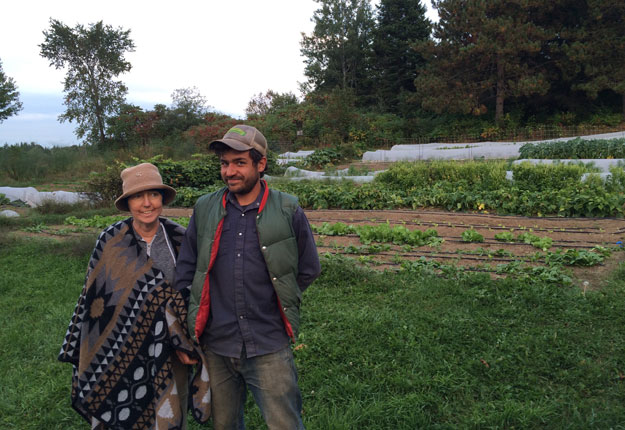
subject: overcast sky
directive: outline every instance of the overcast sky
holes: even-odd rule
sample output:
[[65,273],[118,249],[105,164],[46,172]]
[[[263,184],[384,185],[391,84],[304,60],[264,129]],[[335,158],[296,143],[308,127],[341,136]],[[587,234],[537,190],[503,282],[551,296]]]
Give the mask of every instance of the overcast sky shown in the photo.
[[[126,55],[132,66],[131,72],[119,76],[128,87],[127,100],[148,110],[158,103],[170,105],[172,91],[195,86],[215,110],[244,119],[244,110],[252,96],[270,89],[280,92],[292,92],[300,97],[298,82],[305,82],[303,59],[300,54],[301,32],[310,33],[314,27],[311,18],[318,5],[312,0],[235,0],[221,1],[199,0],[109,0],[103,3],[81,0],[23,0],[12,3],[11,8],[0,15],[0,56],[5,74],[13,78],[18,87],[24,107],[20,114],[0,123],[0,145],[34,141],[45,146],[78,144],[73,134],[74,123],[59,124],[56,118],[63,112],[62,97],[64,70],[54,70],[38,53],[51,17],[71,27],[77,24],[87,25],[101,20],[105,24],[131,31],[130,36],[136,47],[135,52]],[[435,19],[430,2],[426,0],[430,19]]]

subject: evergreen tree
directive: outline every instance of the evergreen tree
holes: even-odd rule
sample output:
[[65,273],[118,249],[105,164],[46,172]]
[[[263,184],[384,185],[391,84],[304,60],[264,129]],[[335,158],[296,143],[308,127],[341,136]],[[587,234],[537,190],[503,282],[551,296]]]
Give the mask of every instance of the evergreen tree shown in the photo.
[[381,0],[377,8],[377,26],[374,32],[373,41],[374,59],[373,63],[374,73],[374,85],[377,102],[383,111],[397,113],[407,113],[407,100],[414,96],[415,90],[414,82],[420,69],[424,67],[424,58],[413,48],[414,42],[428,40],[431,30],[431,24],[425,15],[427,9],[420,0]]
[[607,90],[612,91],[620,96],[622,103],[621,107],[624,121],[625,119],[625,26],[623,22],[625,15],[625,2],[608,0],[587,0],[587,18],[575,28],[578,36],[567,51],[569,59],[576,64],[583,74],[584,81],[576,84],[573,88],[582,90],[592,99],[596,99],[601,91]]
[[315,23],[315,27],[311,35],[302,34],[301,52],[305,59],[305,75],[309,78],[304,91],[327,92],[337,88],[344,90],[353,90],[362,103],[367,103],[366,97],[371,93],[371,69],[370,65],[372,53],[371,45],[374,23],[370,0],[315,0],[321,7],[315,11],[312,19]]
[[414,81],[423,108],[437,112],[450,112],[471,113],[479,115],[486,113],[489,106],[495,105],[495,120],[502,120],[504,113],[504,104],[507,99],[546,93],[550,86],[541,69],[543,44],[549,37],[549,33],[535,22],[536,14],[550,6],[539,0],[440,0],[433,3],[441,19],[434,26],[434,40],[418,43],[418,51],[424,54],[429,63],[427,69]]

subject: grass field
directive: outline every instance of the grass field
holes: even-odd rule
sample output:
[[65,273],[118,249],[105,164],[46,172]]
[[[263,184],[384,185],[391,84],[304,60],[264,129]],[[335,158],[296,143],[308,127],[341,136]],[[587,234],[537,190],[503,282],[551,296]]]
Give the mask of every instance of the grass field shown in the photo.
[[[323,257],[323,274],[304,295],[302,334],[296,355],[304,401],[304,416],[307,429],[625,429],[625,268],[621,268],[601,290],[589,291],[532,281],[496,280],[479,273],[457,280],[406,273],[379,272],[358,268],[342,257]],[[69,406],[71,367],[55,360],[80,289],[96,234],[89,233],[49,239],[35,234],[17,237],[12,232],[25,228],[24,221],[6,222],[0,229],[0,326],[0,429],[86,429],[90,427]],[[248,429],[265,428],[257,410],[250,401],[248,409]],[[211,428],[191,423],[190,429]],[[38,222],[54,222],[43,217]]]

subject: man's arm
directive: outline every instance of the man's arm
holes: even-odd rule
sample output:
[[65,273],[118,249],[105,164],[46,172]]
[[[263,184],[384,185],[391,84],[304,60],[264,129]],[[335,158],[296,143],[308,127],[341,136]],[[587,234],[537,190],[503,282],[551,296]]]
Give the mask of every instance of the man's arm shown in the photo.
[[318,277],[321,272],[321,268],[317,250],[312,231],[307,218],[302,210],[299,206],[293,214],[292,223],[298,247],[298,271],[297,282],[299,287],[303,291]]
[[[192,214],[184,237],[176,264],[176,271],[174,287],[176,290],[181,291],[189,287],[192,283],[197,262],[197,233],[194,220],[194,216]],[[175,351],[178,358],[184,365],[194,365],[200,361],[196,358],[191,356],[184,351],[177,349]]]
[[197,232],[194,220],[194,213],[190,219],[184,238],[182,242],[176,265],[175,279],[174,288],[180,292],[191,285],[195,273],[197,261]]

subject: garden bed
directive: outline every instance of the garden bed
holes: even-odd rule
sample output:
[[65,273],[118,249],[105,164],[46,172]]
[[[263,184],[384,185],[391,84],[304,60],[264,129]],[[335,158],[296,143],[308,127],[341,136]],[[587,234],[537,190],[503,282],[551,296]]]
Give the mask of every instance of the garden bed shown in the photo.
[[[618,242],[623,241],[625,234],[625,220],[612,218],[569,218],[504,216],[481,213],[463,213],[434,210],[393,210],[375,211],[353,210],[305,210],[311,226],[319,227],[325,223],[332,224],[341,223],[354,226],[387,224],[391,227],[403,226],[410,230],[421,230],[434,229],[443,242],[437,245],[409,246],[399,243],[373,243],[368,246],[362,243],[357,234],[338,236],[315,234],[319,253],[340,254],[354,259],[355,264],[363,264],[381,270],[387,269],[398,270],[405,261],[424,260],[450,266],[463,267],[465,271],[488,272],[494,277],[510,275],[505,270],[514,270],[514,263],[529,267],[547,267],[551,264],[543,258],[536,259],[537,254],[551,254],[564,253],[568,250],[591,252],[599,246],[612,251],[602,262],[588,267],[568,266],[573,282],[587,288],[597,288],[625,257]],[[545,251],[527,243],[514,242],[510,243],[496,240],[494,235],[507,232],[515,237],[524,234],[551,239],[552,245]],[[191,209],[167,208],[164,213],[170,217],[191,216]],[[465,242],[461,236],[468,230],[473,230],[484,238],[484,242]],[[503,273],[497,273],[497,265],[507,266]]]

